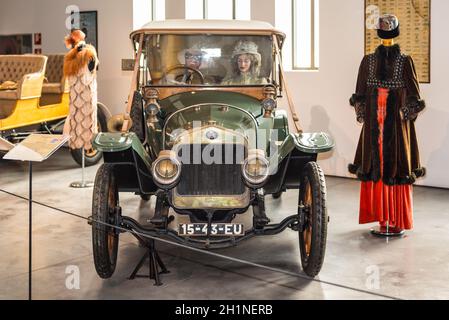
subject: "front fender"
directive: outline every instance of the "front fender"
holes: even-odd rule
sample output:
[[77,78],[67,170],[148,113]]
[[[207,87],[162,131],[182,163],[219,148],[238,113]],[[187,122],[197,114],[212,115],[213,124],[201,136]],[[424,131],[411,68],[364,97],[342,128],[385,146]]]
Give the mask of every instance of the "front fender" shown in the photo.
[[125,151],[129,149],[133,149],[145,164],[150,171],[152,161],[141,142],[135,133],[129,132],[125,133],[117,132],[112,133],[106,132],[102,132],[97,134],[96,134],[93,140],[93,145],[94,149],[101,151],[105,153],[112,153],[121,152]]
[[323,132],[317,133],[298,133],[296,134],[290,133],[285,139],[275,152],[271,155],[270,160],[270,166],[276,166],[295,149],[296,149],[307,154],[312,154],[323,153],[332,150],[335,144],[332,138],[327,134]]
[[295,146],[300,151],[307,153],[323,153],[332,150],[335,144],[331,136],[324,132],[315,132],[313,133],[301,133],[293,135]]

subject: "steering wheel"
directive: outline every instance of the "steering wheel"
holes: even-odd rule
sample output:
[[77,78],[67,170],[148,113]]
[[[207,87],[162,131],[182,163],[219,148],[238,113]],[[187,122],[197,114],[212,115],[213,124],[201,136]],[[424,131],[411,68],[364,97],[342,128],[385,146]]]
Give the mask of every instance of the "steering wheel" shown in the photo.
[[[198,70],[184,65],[182,64],[178,64],[167,69],[165,73],[168,74],[174,71],[175,70],[181,69],[190,71],[195,74],[197,74],[202,85],[203,84],[205,83],[205,79],[204,76],[201,71]],[[181,74],[175,77],[178,78],[179,76],[183,76],[183,74]]]

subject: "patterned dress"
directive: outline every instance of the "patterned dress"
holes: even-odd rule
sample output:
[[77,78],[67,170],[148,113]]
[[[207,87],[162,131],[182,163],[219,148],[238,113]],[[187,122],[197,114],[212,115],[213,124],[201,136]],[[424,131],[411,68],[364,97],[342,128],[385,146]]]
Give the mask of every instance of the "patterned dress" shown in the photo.
[[[92,147],[92,141],[93,137],[97,132],[97,91],[96,68],[98,61],[95,54],[91,60],[87,63],[80,65],[80,69],[75,74],[67,75],[70,91],[70,107],[69,114],[65,122],[64,131],[64,135],[70,135],[69,146],[72,149],[78,149],[83,148],[89,151]],[[76,54],[81,55],[86,53],[82,51],[88,50],[84,48],[80,50],[75,47],[73,50],[78,50]],[[78,59],[75,55],[72,59]]]

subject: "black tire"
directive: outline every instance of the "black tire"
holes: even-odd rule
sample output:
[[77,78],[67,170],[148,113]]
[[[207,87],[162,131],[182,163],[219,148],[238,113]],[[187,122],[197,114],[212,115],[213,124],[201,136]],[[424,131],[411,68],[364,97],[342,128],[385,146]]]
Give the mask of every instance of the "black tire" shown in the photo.
[[[302,267],[305,273],[311,277],[315,277],[320,271],[324,261],[327,235],[327,225],[328,221],[326,205],[326,187],[324,174],[319,166],[316,162],[308,162],[305,166],[302,174],[300,188],[298,206],[299,210],[300,220],[304,222],[304,227],[299,232],[299,241]],[[305,209],[301,209],[303,205]]]
[[273,193],[272,196],[273,199],[277,199],[281,198],[281,197],[283,193],[283,191],[278,191],[280,192]]
[[[96,164],[102,159],[102,152],[97,150],[92,149],[85,152],[85,168]],[[98,106],[97,111],[97,124],[99,132],[107,132],[107,118],[104,112],[100,106]],[[82,167],[82,149],[70,149],[71,155],[74,160]]]
[[98,274],[101,278],[107,278],[111,277],[115,270],[117,259],[119,237],[119,233],[112,227],[106,226],[95,221],[116,225],[116,211],[119,201],[119,195],[115,177],[113,164],[102,164],[97,172],[93,192],[92,219],[92,231],[93,253],[95,267]]

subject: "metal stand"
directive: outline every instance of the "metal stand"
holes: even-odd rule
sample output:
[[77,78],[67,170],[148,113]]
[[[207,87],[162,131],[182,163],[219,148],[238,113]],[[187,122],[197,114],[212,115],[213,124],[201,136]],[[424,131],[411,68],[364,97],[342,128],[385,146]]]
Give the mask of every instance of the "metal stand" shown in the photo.
[[[154,279],[155,281],[154,286],[160,286],[163,284],[160,280],[159,274],[165,274],[169,273],[169,272],[162,261],[155,247],[155,243],[153,239],[144,242],[147,249],[145,253],[142,257],[132,273],[129,278],[131,280],[138,278],[145,278]],[[149,259],[149,275],[142,275],[136,274],[142,267],[147,258]],[[162,269],[159,272],[159,266]]]
[[75,188],[86,188],[93,187],[94,183],[91,181],[85,181],[85,170],[84,172],[85,166],[85,151],[83,146],[82,153],[82,181],[80,182],[72,182],[70,185],[70,187]]
[[404,235],[405,233],[405,231],[403,230],[399,230],[399,231],[395,228],[391,229],[389,226],[389,221],[387,221],[386,227],[379,226],[379,227],[371,229],[371,234],[372,234],[379,237],[399,237]]
[[29,276],[29,295],[28,300],[32,300],[32,163],[33,162],[29,161],[29,197],[28,201],[29,207],[29,264],[28,268]]

